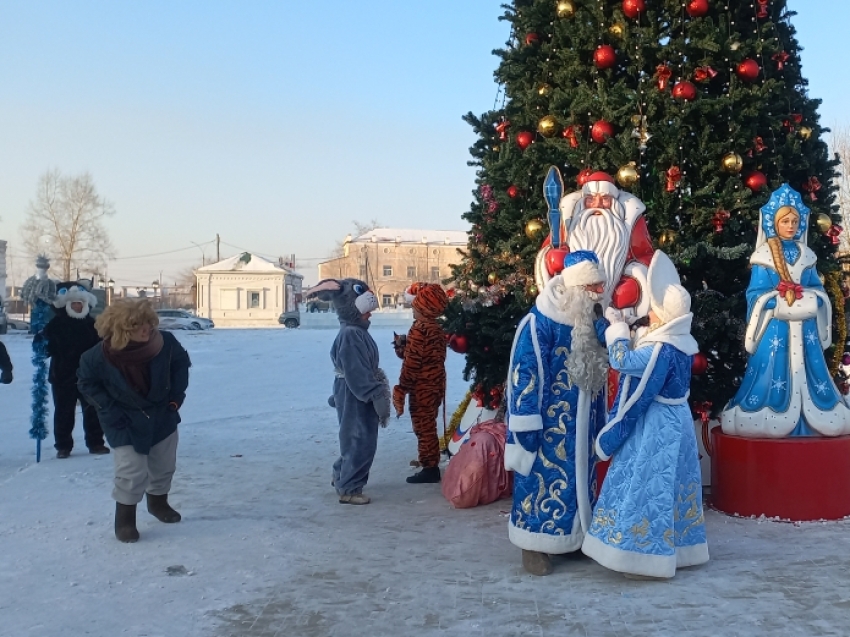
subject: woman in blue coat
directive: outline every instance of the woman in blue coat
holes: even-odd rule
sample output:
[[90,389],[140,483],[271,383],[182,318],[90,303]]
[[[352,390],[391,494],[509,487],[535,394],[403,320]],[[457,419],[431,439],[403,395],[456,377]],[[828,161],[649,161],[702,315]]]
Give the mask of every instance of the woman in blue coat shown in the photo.
[[598,457],[611,462],[581,550],[602,565],[631,577],[671,578],[678,568],[701,564],[709,560],[702,503],[701,476],[693,420],[688,404],[692,359],[699,349],[690,332],[693,315],[690,311],[690,296],[681,285],[675,268],[664,252],[656,251],[649,268],[650,328],[630,349],[630,329],[616,311],[607,311],[611,325],[606,332],[610,364],[620,375],[618,392],[607,423],[596,438],[595,447]]

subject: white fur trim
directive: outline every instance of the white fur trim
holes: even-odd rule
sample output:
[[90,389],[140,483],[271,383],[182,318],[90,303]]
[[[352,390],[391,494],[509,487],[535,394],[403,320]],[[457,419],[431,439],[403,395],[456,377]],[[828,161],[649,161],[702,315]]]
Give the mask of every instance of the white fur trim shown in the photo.
[[[609,431],[615,426],[620,423],[627,413],[641,397],[654,368],[662,346],[661,343],[657,343],[654,347],[651,357],[641,377],[640,383],[635,391],[625,404],[621,402],[618,408],[616,416],[607,423],[598,434],[595,441],[594,446],[597,456],[603,460],[609,460],[611,456],[604,453],[600,446],[599,441],[603,435]],[[620,400],[622,401],[625,394],[621,393]]]
[[677,568],[682,568],[704,564],[710,560],[707,543],[702,543],[696,545],[676,547]]
[[606,345],[609,347],[619,340],[630,340],[630,330],[628,325],[624,322],[620,322],[618,323],[611,323],[605,332]]
[[510,431],[519,432],[525,432],[538,431],[543,429],[542,418],[540,414],[532,414],[528,415],[509,415],[508,418],[509,421],[508,426]]
[[536,458],[536,453],[531,452],[522,447],[518,442],[509,442],[505,445],[504,460],[505,470],[514,471],[524,476],[528,476],[530,473]]
[[562,554],[574,552],[580,549],[585,536],[581,529],[579,516],[575,515],[573,523],[572,532],[568,535],[558,535],[543,533],[537,533],[518,528],[514,524],[510,518],[508,522],[509,538],[510,542],[521,549],[551,554]]
[[603,566],[617,572],[664,578],[670,578],[675,575],[677,564],[677,554],[667,556],[644,554],[619,549],[604,543],[593,535],[587,535],[584,539],[581,549],[587,555]]
[[699,352],[699,346],[690,333],[693,315],[689,313],[651,331],[644,332],[636,341],[634,349],[638,349],[642,347],[657,343],[667,343],[687,355],[692,356]]
[[597,264],[590,261],[582,261],[562,270],[560,275],[565,286],[570,287],[574,287],[599,283],[604,283],[606,279],[605,274]]

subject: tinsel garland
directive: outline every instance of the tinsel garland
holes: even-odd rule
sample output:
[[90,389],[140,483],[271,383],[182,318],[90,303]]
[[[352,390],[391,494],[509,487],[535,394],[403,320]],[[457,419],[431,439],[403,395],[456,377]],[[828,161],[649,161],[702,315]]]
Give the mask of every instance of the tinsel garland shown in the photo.
[[842,273],[839,271],[824,275],[825,287],[833,306],[834,316],[833,317],[836,330],[836,338],[833,338],[833,344],[834,350],[831,362],[829,366],[830,372],[833,377],[837,376],[844,352],[847,335],[844,306],[844,296],[841,290],[840,282]]
[[448,444],[458,427],[472,399],[472,391],[468,391],[456,410],[451,417],[448,429],[440,440],[440,447],[441,451],[447,450]]
[[31,314],[31,332],[35,335],[32,347],[33,351],[32,360],[35,370],[33,375],[31,428],[28,435],[37,441],[37,461],[40,461],[40,442],[48,436],[46,425],[48,414],[47,361],[47,341],[41,333],[48,321],[50,314],[50,308],[43,300],[37,300],[33,306]]

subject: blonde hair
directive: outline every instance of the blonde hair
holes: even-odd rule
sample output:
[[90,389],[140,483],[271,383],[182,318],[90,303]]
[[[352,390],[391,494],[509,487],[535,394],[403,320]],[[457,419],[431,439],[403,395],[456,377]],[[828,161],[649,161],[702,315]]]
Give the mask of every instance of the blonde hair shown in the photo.
[[[766,240],[768,244],[776,270],[780,277],[780,281],[793,282],[787,264],[782,247],[781,240],[777,235]],[[799,220],[800,214],[793,206],[782,206],[777,211],[774,220],[774,229],[779,221],[790,214],[794,214]],[[793,305],[795,298],[795,293],[789,289],[785,294],[785,298],[789,305]]]
[[96,319],[95,328],[102,339],[110,341],[111,348],[115,350],[123,350],[130,341],[130,333],[142,325],[149,325],[153,328],[157,327],[159,322],[158,317],[148,299],[117,299]]

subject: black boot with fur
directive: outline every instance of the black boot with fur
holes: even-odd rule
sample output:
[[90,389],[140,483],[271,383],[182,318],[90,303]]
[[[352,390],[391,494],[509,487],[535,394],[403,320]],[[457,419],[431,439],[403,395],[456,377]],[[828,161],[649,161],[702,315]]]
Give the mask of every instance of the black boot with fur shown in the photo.
[[422,470],[406,479],[407,483],[439,483],[441,480],[441,475],[439,467],[424,467]]
[[116,502],[115,525],[115,535],[118,540],[127,543],[133,543],[137,541],[140,536],[136,526],[136,505],[127,505]]
[[175,523],[181,521],[181,515],[168,504],[168,494],[158,495],[154,495],[147,493],[147,506],[148,512],[162,522],[167,523]]

